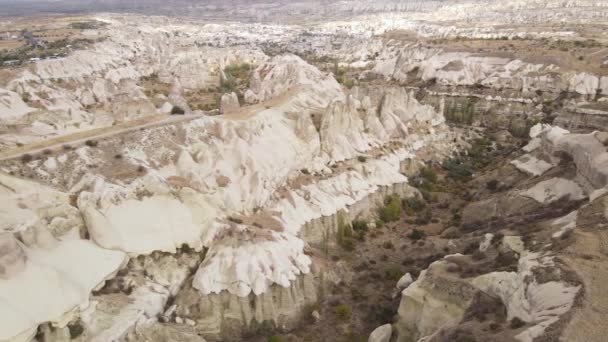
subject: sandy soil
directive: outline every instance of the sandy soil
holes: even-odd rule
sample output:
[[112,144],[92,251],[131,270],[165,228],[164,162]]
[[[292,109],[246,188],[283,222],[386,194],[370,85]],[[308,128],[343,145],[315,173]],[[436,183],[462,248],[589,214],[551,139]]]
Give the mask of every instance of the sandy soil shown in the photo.
[[567,250],[567,254],[564,258],[569,266],[573,268],[582,279],[585,286],[585,295],[581,306],[573,309],[573,317],[563,334],[561,341],[578,342],[599,342],[607,340],[608,332],[608,327],[606,320],[608,313],[608,231],[596,231],[592,232],[576,230],[574,235],[575,243]]

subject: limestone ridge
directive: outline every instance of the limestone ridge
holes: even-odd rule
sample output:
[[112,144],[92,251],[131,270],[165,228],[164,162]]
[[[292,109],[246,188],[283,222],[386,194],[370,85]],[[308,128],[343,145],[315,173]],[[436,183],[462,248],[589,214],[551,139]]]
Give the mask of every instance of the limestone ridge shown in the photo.
[[553,64],[537,63],[532,63],[513,58],[479,56],[472,53],[442,51],[440,48],[431,48],[412,45],[399,50],[387,49],[381,52],[373,69],[366,73],[377,74],[400,81],[408,81],[408,75],[412,76],[412,72],[419,75],[422,80],[435,82],[444,86],[471,86],[478,85],[495,89],[508,89],[528,93],[538,91],[558,93],[564,91],[573,92],[583,95],[608,94],[608,77],[585,72],[575,72]]
[[[55,206],[59,215],[76,215],[75,204],[82,217],[76,228],[67,221],[44,221],[27,191],[37,184],[2,174],[3,201],[16,204],[18,209],[4,213],[3,240],[9,251],[3,276],[10,286],[1,295],[8,300],[19,300],[19,304],[4,306],[2,317],[16,321],[1,337],[7,339],[35,332],[38,323],[50,322],[62,327],[71,320],[63,317],[81,317],[86,334],[92,341],[124,336],[135,323],[162,313],[164,304],[183,283],[195,259],[180,259],[181,249],[187,246],[197,252],[207,251],[191,280],[193,294],[205,301],[221,296],[261,296],[280,287],[290,288],[311,272],[311,259],[304,251],[305,242],[297,235],[303,225],[319,217],[333,215],[383,187],[408,181],[400,172],[402,161],[413,158],[417,150],[430,143],[450,149],[451,140],[445,132],[442,117],[430,107],[422,105],[402,89],[387,93],[380,108],[373,108],[368,99],[345,94],[333,78],[320,72],[296,56],[278,57],[259,67],[260,85],[252,85],[256,100],[270,102],[272,106],[257,108],[232,116],[203,117],[164,126],[153,126],[133,135],[109,137],[93,146],[57,151],[53,156],[21,165],[9,161],[5,166],[9,171],[23,168],[50,187],[45,204]],[[26,269],[12,260],[34,260],[57,257],[58,269],[85,256],[94,267],[87,266],[77,292],[55,297],[57,304],[47,306],[33,320],[22,318],[14,313],[15,307],[37,306],[37,301],[20,300],[19,289],[24,283],[41,288],[36,291],[54,291],[50,284],[65,288],[72,280],[33,270],[35,262],[26,262]],[[107,304],[116,301],[106,294],[91,297],[96,304],[81,312],[87,305],[89,292],[111,278],[128,257],[145,256],[149,258],[159,252],[170,253],[161,260],[175,260],[180,275],[170,276],[162,266],[152,281],[139,278],[137,267],[129,266],[133,284],[128,297],[132,304],[118,307],[118,316],[109,315]],[[107,155],[120,155],[120,168],[89,166],[102,164]],[[391,140],[398,147],[368,155],[365,163],[357,162],[356,157],[380,149]],[[298,184],[304,168],[316,174],[311,180]],[[310,300],[317,297],[309,282],[302,290]],[[47,238],[35,238],[25,247],[21,241],[34,232]],[[330,166],[338,162],[350,163],[350,168],[333,170]],[[39,280],[25,280],[27,272],[34,273]],[[202,322],[211,318],[202,312],[197,319]],[[260,322],[273,318],[259,315],[254,318]],[[145,304],[145,298],[154,298],[155,305]],[[59,223],[69,227],[53,230]],[[106,287],[125,286],[111,282]],[[244,316],[244,324],[255,317]],[[70,202],[68,192],[78,199]],[[184,316],[185,306],[176,311]],[[315,127],[315,120],[320,120],[320,128]]]

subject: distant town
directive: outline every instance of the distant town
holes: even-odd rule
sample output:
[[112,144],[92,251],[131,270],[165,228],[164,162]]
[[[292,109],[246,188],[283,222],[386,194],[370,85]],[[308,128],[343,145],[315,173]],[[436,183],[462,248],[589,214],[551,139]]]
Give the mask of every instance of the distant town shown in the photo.
[[0,65],[4,67],[13,66],[49,59],[55,59],[62,58],[69,54],[72,50],[85,48],[100,38],[94,34],[86,35],[81,34],[85,30],[93,30],[104,26],[104,23],[95,21],[89,21],[85,22],[78,22],[68,23],[63,27],[41,28],[31,29],[25,28],[17,30],[12,30],[0,31]]

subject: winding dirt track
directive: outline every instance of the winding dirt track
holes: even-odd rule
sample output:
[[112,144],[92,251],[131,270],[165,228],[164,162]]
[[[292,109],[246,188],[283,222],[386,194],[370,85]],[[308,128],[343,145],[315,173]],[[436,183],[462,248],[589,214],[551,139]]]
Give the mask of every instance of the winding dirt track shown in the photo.
[[[45,140],[5,151],[0,151],[0,161],[20,158],[26,154],[32,154],[41,153],[45,150],[61,149],[65,144],[73,147],[84,144],[88,140],[96,140],[143,129],[193,120],[206,116],[206,114],[189,114],[187,115],[160,115],[148,116],[122,123],[109,127],[102,127],[90,130],[82,131]],[[278,107],[286,103],[294,97],[302,88],[301,86],[294,86],[284,93],[267,101],[253,105],[245,106],[221,116],[226,119],[235,120],[243,120],[258,112],[271,107]]]
[[190,115],[175,115],[171,116],[165,115],[161,115],[149,116],[108,127],[102,127],[90,130],[78,132],[53,138],[5,151],[0,152],[0,161],[19,158],[26,154],[32,154],[39,153],[45,150],[61,149],[65,144],[73,147],[83,144],[88,140],[95,140],[142,129],[185,121],[188,121],[203,117],[203,114],[194,114]]

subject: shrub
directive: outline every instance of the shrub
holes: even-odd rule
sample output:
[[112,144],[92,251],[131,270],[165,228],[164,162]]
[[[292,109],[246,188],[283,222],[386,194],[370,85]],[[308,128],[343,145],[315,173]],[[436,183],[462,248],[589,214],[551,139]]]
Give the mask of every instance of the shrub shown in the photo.
[[235,223],[240,224],[244,223],[243,222],[243,220],[239,218],[230,216],[229,218],[228,216],[228,220]]
[[27,153],[26,153],[21,156],[21,161],[24,163],[28,163],[34,159],[32,155]]
[[390,241],[388,241],[383,243],[382,247],[386,249],[393,249],[394,247],[393,243]]
[[120,158],[121,160],[123,158],[122,154],[117,154],[113,156],[115,157],[114,158],[119,160]]
[[496,180],[491,180],[486,183],[486,187],[488,190],[495,191],[497,190],[499,182]]
[[348,305],[340,304],[342,305],[338,305],[333,308],[334,313],[338,319],[343,320],[348,320],[350,319],[352,315],[351,309]]
[[473,174],[473,168],[471,163],[455,158],[454,159],[450,159],[443,161],[442,168],[448,172],[448,176],[455,179],[460,180],[467,180],[471,178]]
[[354,238],[351,237],[351,238],[344,239],[340,244],[341,247],[346,251],[351,252],[355,250],[355,242]]
[[403,274],[399,268],[397,267],[390,267],[385,270],[385,278],[388,280],[396,281],[400,279]]
[[425,237],[425,233],[423,231],[416,229],[414,229],[407,235],[411,240],[416,241],[422,239]]
[[401,214],[401,202],[399,196],[395,195],[391,195],[393,196],[389,196],[385,202],[385,206],[380,209],[379,212],[380,219],[385,222],[392,222],[398,220]]
[[231,76],[235,78],[242,79],[247,78],[252,67],[250,64],[246,63],[234,63],[236,64],[232,64],[225,67],[224,71],[227,76]]
[[274,336],[271,336],[267,338],[267,342],[283,342],[283,338],[282,337],[277,335],[272,335]]
[[382,219],[377,219],[375,222],[376,228],[383,228],[385,223],[384,222]]
[[510,322],[510,328],[513,329],[518,329],[524,326],[525,326],[525,322],[521,319],[518,317],[514,317]]
[[91,147],[96,147],[98,146],[98,142],[95,140],[86,140],[85,143],[86,146]]
[[184,115],[185,113],[185,112],[181,107],[177,106],[173,106],[172,110],[171,111],[171,115]]
[[52,150],[48,149],[45,149],[41,152],[45,155],[50,155],[52,154]]
[[140,165],[140,166],[137,167],[137,172],[141,174],[146,172],[146,168],[145,167]]
[[367,158],[364,156],[358,156],[358,158],[357,158],[359,162],[363,163],[366,162]]
[[338,79],[339,81],[341,80],[340,84],[341,83],[349,89],[351,89],[354,85],[354,80],[350,78],[347,78],[343,77]]
[[352,229],[355,231],[362,231],[367,232],[368,230],[368,226],[367,222],[358,220],[356,220],[352,222]]
[[422,225],[428,224],[432,219],[432,213],[430,209],[427,209],[420,213],[419,213],[414,222],[415,224]]
[[416,197],[412,197],[414,198],[409,198],[404,200],[403,203],[406,209],[406,213],[412,214],[418,212],[422,210],[426,207],[426,203],[420,199]]
[[23,93],[21,96],[23,102],[28,103],[31,99],[31,97],[29,93]]
[[437,182],[438,178],[437,174],[433,169],[428,167],[424,167],[420,172],[421,177],[422,177],[427,181],[433,184]]
[[474,104],[470,100],[465,103],[461,105],[459,105],[455,102],[446,108],[445,113],[445,117],[448,122],[454,122],[452,123],[471,125],[474,120]]
[[353,236],[353,230],[352,226],[346,224],[344,220],[344,215],[339,212],[338,217],[336,237],[338,245],[342,247],[345,251],[353,251],[355,248],[355,242]]
[[84,329],[81,323],[79,322],[72,322],[68,324],[68,330],[71,338],[74,339],[80,336],[84,331]]

